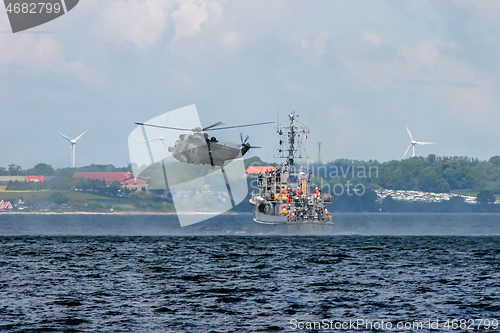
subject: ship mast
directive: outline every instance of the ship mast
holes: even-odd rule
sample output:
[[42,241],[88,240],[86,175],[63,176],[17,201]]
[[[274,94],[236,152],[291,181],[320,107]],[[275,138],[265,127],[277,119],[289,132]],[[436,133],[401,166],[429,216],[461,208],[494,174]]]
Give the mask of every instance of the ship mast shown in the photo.
[[[284,149],[280,147],[279,151],[281,155],[277,157],[283,158],[287,160],[286,164],[290,166],[294,164],[296,152],[299,154],[298,158],[302,158],[300,148],[300,134],[305,134],[309,133],[309,129],[303,125],[297,125],[294,120],[299,116],[293,111],[289,116],[289,125],[287,126],[279,127],[277,131],[280,136],[286,134],[288,147]],[[280,146],[282,146],[284,142],[280,139]],[[287,151],[286,157],[285,155]]]
[[293,165],[294,161],[294,149],[295,137],[296,133],[294,123],[295,115],[295,111],[294,111],[289,115],[290,121],[290,129],[288,135],[289,144],[288,155],[288,161],[289,165]]

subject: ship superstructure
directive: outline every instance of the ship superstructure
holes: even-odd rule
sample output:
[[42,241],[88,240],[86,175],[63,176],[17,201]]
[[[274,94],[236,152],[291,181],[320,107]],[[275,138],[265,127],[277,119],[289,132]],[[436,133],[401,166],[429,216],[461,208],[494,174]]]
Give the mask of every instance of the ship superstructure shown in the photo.
[[257,183],[258,190],[252,192],[251,203],[255,206],[254,213],[254,220],[259,226],[277,231],[286,231],[293,234],[321,234],[330,233],[333,228],[333,218],[324,205],[332,201],[332,194],[322,193],[321,189],[316,187],[312,190],[311,173],[304,168],[295,165],[295,158],[302,158],[303,150],[301,146],[302,140],[309,131],[308,127],[296,123],[297,116],[294,111],[289,116],[289,122],[283,126],[278,125],[277,132],[280,138],[279,144],[278,157],[285,160],[278,169],[258,174]]

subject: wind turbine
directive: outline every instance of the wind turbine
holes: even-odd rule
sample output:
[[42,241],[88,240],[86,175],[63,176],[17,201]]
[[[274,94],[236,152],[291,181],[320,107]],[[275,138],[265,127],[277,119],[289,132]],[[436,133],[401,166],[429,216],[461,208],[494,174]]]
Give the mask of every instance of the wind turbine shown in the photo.
[[[162,166],[163,164],[164,152],[164,148],[168,148],[164,141],[165,137],[164,138],[166,128],[163,128],[161,134],[158,138],[146,140],[146,141],[142,142],[147,145],[147,147],[151,162],[151,165],[155,163],[152,150],[151,151],[151,147],[149,143],[155,141],[159,141],[161,144],[161,150],[160,159],[162,162]],[[166,126],[168,122],[169,114],[167,114],[164,127],[166,127]],[[146,132],[144,132],[144,135],[146,135]]]
[[407,131],[410,137],[411,141],[411,142],[409,146],[405,152],[402,158],[403,160],[411,147],[412,149],[413,147],[413,157],[415,157],[415,146],[418,145],[425,145],[434,144],[436,143],[428,142],[418,142],[414,140],[413,139],[411,133],[406,125],[405,126]]
[[71,142],[71,150],[72,167],[75,168],[76,157],[75,152],[75,146],[78,139],[79,139],[90,130],[91,129],[89,129],[74,139],[72,141],[70,138],[63,134],[57,131],[56,132]]

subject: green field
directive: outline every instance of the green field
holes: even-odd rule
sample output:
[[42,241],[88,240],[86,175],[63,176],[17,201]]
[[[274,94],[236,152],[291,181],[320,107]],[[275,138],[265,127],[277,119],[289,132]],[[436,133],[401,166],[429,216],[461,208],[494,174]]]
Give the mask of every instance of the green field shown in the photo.
[[21,198],[25,201],[40,200],[48,200],[51,194],[56,192],[60,192],[64,194],[70,201],[84,203],[90,201],[115,200],[115,198],[111,198],[92,194],[68,190],[56,191],[51,191],[0,191],[0,200],[8,201],[12,201]]

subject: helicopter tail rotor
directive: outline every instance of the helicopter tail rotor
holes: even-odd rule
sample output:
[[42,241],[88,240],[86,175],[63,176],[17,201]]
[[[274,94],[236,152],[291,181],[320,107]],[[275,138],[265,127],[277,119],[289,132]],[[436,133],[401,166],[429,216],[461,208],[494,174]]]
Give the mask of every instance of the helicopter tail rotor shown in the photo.
[[249,138],[248,134],[244,140],[243,141],[243,136],[241,132],[240,135],[241,145],[243,146],[247,145],[247,142]]
[[247,135],[245,139],[243,141],[243,137],[242,133],[240,133],[241,145],[241,151],[242,155],[245,155],[250,149],[255,148],[263,148],[261,147],[255,146],[251,146],[250,143],[248,143],[249,136]]

